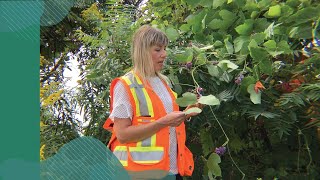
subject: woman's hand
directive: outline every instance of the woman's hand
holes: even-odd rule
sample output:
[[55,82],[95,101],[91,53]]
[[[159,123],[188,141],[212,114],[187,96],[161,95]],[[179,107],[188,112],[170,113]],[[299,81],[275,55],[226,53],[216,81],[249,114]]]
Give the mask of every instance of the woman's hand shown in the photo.
[[187,119],[187,117],[184,112],[179,111],[175,111],[173,112],[172,112],[161,118],[156,121],[158,123],[164,126],[178,127],[176,126],[178,126]]

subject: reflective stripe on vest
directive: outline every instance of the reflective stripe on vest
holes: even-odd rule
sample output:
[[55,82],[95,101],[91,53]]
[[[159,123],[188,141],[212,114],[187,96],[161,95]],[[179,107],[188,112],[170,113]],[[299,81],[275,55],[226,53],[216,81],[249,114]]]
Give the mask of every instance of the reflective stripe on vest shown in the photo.
[[123,166],[128,166],[128,160],[127,151],[127,147],[125,146],[116,146],[113,152],[114,155],[116,156]]
[[[144,164],[148,164],[160,162],[164,157],[164,147],[156,147],[156,140],[157,136],[155,134],[150,137],[136,143],[136,147],[132,146],[128,148],[129,152],[128,153],[126,149],[122,148],[127,146],[116,146],[114,152],[116,152],[115,154],[123,165],[126,164],[127,167],[127,159],[130,153],[133,162]],[[134,100],[136,112],[135,113],[136,117],[140,117],[137,120],[138,124],[149,123],[155,121],[154,116],[154,110],[151,99],[148,94],[142,82],[138,76],[131,72],[121,78],[126,82],[129,87]],[[126,156],[127,157],[122,157],[124,152],[127,152]]]
[[130,154],[132,158],[133,161],[137,163],[157,163],[163,159],[164,153],[164,148],[162,147],[129,147]]

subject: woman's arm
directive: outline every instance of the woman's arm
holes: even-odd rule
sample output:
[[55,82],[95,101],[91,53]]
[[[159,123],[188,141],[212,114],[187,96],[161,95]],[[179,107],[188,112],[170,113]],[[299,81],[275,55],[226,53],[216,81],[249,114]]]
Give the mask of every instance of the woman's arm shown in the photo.
[[114,117],[114,125],[113,127],[115,131],[117,139],[118,139],[120,143],[124,143],[137,142],[145,139],[151,136],[163,128],[168,126],[172,126],[174,127],[179,126],[185,119],[186,121],[186,116],[184,112],[179,111],[175,111],[170,113],[163,117],[153,122],[136,126],[132,126],[131,124],[131,120],[128,118],[118,118]]

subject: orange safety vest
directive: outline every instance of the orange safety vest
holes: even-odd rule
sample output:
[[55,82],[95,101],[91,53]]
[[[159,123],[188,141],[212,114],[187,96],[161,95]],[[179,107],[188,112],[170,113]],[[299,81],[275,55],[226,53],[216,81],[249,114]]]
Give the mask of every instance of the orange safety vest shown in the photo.
[[[126,170],[133,171],[160,170],[169,171],[169,127],[165,127],[150,137],[141,141],[123,144],[118,141],[112,128],[113,122],[109,117],[103,126],[104,128],[113,132],[110,140],[108,146],[122,164]],[[131,71],[125,75],[112,81],[110,91],[111,99],[110,103],[112,112],[113,95],[114,87],[117,82],[120,81],[125,85],[125,88],[129,96],[130,103],[133,108],[133,114],[132,125],[135,126],[153,122],[166,115],[166,111],[162,102],[155,92],[141,80],[140,76]],[[178,171],[181,176],[191,176],[194,168],[193,156],[190,150],[185,145],[186,136],[185,129],[185,124],[181,123],[176,129],[176,134],[178,146],[177,163]],[[172,91],[164,81],[162,81],[166,87],[171,97],[173,104],[173,111],[178,111],[180,107],[175,103],[176,93]]]

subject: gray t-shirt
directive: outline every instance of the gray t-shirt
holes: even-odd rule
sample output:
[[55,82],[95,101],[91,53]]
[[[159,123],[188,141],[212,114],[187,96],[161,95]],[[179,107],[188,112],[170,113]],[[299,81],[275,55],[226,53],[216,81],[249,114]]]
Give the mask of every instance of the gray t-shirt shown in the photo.
[[[110,115],[110,119],[114,120],[114,117],[121,118],[130,118],[132,121],[133,111],[127,93],[123,84],[122,84],[121,81],[117,82],[114,88],[113,103],[113,110]],[[152,77],[148,79],[149,82],[151,86],[155,92],[159,97],[164,105],[167,114],[173,111],[172,106],[172,102],[171,97],[168,91],[165,86],[162,82],[160,78],[156,76],[157,77]],[[174,174],[178,174],[177,163],[177,141],[176,136],[175,127],[170,127],[169,143],[170,163],[170,172]]]

